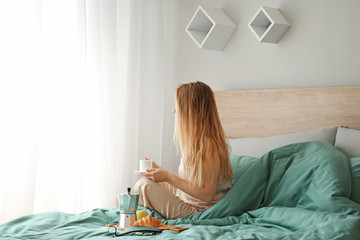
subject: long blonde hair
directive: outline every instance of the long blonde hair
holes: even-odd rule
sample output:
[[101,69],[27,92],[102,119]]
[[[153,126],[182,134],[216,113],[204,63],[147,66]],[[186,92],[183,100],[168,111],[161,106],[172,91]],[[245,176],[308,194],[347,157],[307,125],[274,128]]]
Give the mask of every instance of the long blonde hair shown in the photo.
[[210,87],[204,83],[200,82],[181,84],[176,91],[176,104],[174,140],[180,148],[182,156],[182,160],[187,173],[187,177],[190,183],[195,186],[201,186],[205,183],[203,182],[206,172],[203,170],[206,163],[206,154],[218,154],[218,159],[220,159],[220,164],[219,179],[222,184],[232,177],[233,173],[229,158],[229,146],[225,138],[225,135],[220,120],[215,100],[214,94]]

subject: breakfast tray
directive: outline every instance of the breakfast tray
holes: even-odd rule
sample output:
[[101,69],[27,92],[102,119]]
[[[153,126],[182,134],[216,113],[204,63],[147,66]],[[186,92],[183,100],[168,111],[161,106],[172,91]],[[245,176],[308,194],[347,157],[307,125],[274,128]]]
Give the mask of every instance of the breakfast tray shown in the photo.
[[[153,228],[158,230],[160,231],[169,230],[179,233],[183,231],[188,229],[188,228],[176,226],[174,225],[162,225],[158,227],[153,227]],[[129,228],[123,228],[118,226],[118,224],[108,224],[104,226],[109,227],[114,227],[122,231],[126,230],[127,229]]]

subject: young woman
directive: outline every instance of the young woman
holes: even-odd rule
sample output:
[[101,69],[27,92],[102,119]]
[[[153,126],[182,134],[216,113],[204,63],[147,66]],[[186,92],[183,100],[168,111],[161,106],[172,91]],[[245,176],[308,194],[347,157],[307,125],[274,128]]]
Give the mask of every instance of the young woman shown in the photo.
[[135,191],[139,193],[139,205],[155,210],[168,219],[181,218],[210,207],[222,198],[231,187],[231,178],[233,174],[229,158],[229,147],[226,141],[219,117],[213,92],[209,86],[201,82],[197,82],[180,85],[176,91],[176,107],[173,111],[175,114],[175,130],[174,139],[180,149],[182,157],[180,165],[177,174],[164,169],[154,162],[152,168],[143,174],[144,178],[140,179],[135,186]]

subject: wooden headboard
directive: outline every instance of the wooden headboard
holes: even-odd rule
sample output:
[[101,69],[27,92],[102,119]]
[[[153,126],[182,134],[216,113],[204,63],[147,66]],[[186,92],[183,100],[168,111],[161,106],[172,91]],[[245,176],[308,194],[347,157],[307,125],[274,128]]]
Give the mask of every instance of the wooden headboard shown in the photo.
[[344,126],[355,129],[360,129],[360,86],[343,86],[339,87],[326,87],[304,88],[280,89],[219,91],[215,92],[216,100],[220,116],[226,136],[230,138],[253,137],[264,137],[306,131],[313,131],[322,128],[340,126]]

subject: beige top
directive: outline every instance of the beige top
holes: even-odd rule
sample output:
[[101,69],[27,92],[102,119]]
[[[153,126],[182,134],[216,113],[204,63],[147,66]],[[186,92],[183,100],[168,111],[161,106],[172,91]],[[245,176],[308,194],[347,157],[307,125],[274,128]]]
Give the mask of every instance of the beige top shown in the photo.
[[[208,208],[212,206],[217,202],[224,197],[228,190],[232,187],[231,180],[230,178],[228,181],[222,184],[219,181],[217,188],[215,196],[212,202],[208,203],[193,197],[187,194],[179,189],[177,190],[176,194],[180,199],[188,204],[193,206],[199,210],[207,209]],[[178,173],[180,177],[185,179],[185,177],[183,165],[182,160],[181,162],[178,169]]]

